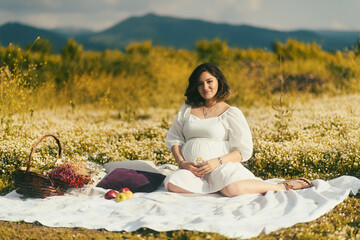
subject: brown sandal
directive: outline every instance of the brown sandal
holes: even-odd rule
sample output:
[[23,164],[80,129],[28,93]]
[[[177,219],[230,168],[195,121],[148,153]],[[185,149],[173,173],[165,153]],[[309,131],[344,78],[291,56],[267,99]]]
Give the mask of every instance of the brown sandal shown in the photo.
[[[311,181],[305,178],[297,178],[299,179],[287,180],[282,182],[279,184],[284,184],[286,189],[287,190],[291,190],[289,189],[295,190],[299,190],[308,188],[312,187],[312,185]],[[306,185],[308,186],[300,187],[295,187],[294,184],[291,183],[295,181],[295,182],[302,181],[308,184]]]

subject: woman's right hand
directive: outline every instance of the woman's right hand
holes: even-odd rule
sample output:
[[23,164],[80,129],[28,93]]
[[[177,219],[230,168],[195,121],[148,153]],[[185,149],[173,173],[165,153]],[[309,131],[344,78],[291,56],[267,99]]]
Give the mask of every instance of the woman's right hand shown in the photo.
[[200,177],[200,178],[204,176],[204,175],[199,173],[199,170],[196,164],[192,162],[185,161],[181,161],[179,165],[181,166],[181,168],[191,171],[195,176]]

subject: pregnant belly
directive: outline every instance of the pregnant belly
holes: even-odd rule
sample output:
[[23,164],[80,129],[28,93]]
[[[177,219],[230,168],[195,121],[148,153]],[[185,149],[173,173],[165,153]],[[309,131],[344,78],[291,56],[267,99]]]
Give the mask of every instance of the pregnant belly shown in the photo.
[[229,153],[229,146],[228,141],[214,140],[203,139],[195,138],[197,139],[192,139],[186,142],[182,147],[182,154],[186,161],[188,161],[196,163],[200,159],[204,161],[214,158],[216,158],[226,154]]

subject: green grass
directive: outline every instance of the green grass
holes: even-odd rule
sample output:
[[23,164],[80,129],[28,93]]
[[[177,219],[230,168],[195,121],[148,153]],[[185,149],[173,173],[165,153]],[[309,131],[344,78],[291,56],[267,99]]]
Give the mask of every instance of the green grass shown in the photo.
[[[242,109],[252,130],[254,142],[254,156],[245,165],[258,176],[264,179],[273,178],[292,178],[301,176],[313,179],[319,178],[327,180],[343,175],[350,175],[360,178],[360,163],[358,151],[360,147],[360,95],[345,95],[341,96],[291,99],[290,96],[281,103],[273,103],[274,108],[263,106]],[[175,163],[170,153],[165,147],[164,139],[176,113],[176,109],[150,109],[128,112],[112,109],[99,109],[89,106],[81,106],[76,108],[62,107],[12,115],[1,118],[0,133],[0,196],[13,190],[12,173],[16,168],[25,165],[31,147],[39,137],[48,132],[58,135],[63,146],[65,155],[78,154],[98,163],[128,159],[148,159],[157,164]],[[0,221],[0,238],[5,239],[150,239],[226,239],[226,237],[212,233],[189,231],[158,232],[147,229],[142,229],[132,233],[122,232],[110,232],[103,230],[92,230],[81,228],[51,228],[42,226],[38,223],[10,222]],[[292,227],[276,231],[266,235],[262,234],[253,239],[360,239],[360,194],[348,198],[328,213],[309,223],[299,223]],[[34,156],[31,169],[38,170],[46,164],[50,166],[57,158],[57,147],[51,138],[40,144]]]

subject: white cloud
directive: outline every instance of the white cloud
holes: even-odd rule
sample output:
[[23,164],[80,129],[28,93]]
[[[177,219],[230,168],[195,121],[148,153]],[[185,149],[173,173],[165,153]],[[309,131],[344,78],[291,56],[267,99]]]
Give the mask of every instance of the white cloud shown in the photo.
[[45,28],[54,28],[59,26],[60,20],[58,15],[42,13],[43,14],[32,14],[23,16],[21,20],[25,23],[30,25],[34,25],[38,27]]
[[284,29],[282,25],[278,24],[270,24],[272,25],[268,25],[267,28],[273,29],[279,31],[283,31],[287,29]]
[[335,30],[348,30],[348,27],[344,25],[338,21],[337,20],[333,20],[332,25],[331,23],[331,28]]
[[215,16],[215,13],[213,9],[205,9],[205,13],[207,17],[211,17],[211,18]]
[[[296,1],[286,0],[267,1],[259,0],[188,0],[156,0],[0,0],[0,24],[12,21],[24,22],[36,26],[50,28],[54,27],[71,26],[90,28],[96,30],[101,30],[117,23],[128,17],[143,15],[150,12],[165,16],[173,16],[182,18],[201,19],[212,22],[236,24],[248,24],[257,26],[270,27],[277,29],[320,28],[330,28],[339,30],[350,29],[359,29],[358,23],[360,18],[358,12],[360,5],[359,0],[348,0],[348,4],[342,4],[337,0],[321,0],[317,1],[309,0]],[[327,10],[323,10],[326,4]],[[334,20],[333,16],[339,18]]]
[[116,4],[117,2],[117,0],[103,0],[105,3],[110,4]]
[[251,11],[255,12],[260,10],[261,8],[261,0],[248,0],[246,4],[248,9]]
[[9,13],[9,12],[2,10],[0,10],[0,24],[10,21],[12,21],[16,20],[16,17]]
[[[56,1],[42,0],[35,0],[38,1],[38,4],[44,7],[52,8],[56,8],[60,6],[61,2],[60,4],[60,1]],[[31,2],[33,1],[28,1]]]

